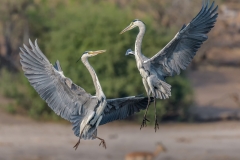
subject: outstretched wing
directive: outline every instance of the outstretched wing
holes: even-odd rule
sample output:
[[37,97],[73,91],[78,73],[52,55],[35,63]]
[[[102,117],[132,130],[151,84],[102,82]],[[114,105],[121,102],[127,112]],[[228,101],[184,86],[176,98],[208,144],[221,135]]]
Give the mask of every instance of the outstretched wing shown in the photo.
[[[38,93],[42,99],[46,101],[48,105],[56,114],[69,121],[76,125],[77,125],[76,118],[71,118],[72,115],[78,115],[79,118],[84,111],[84,104],[89,104],[92,100],[92,96],[89,94],[82,88],[73,83],[72,80],[64,76],[60,66],[60,63],[57,61],[53,68],[52,65],[39,48],[36,40],[35,43],[35,47],[29,39],[29,42],[32,49],[29,49],[25,44],[23,48],[19,48],[22,52],[20,61],[25,75],[28,79],[30,83]],[[78,118],[78,121],[82,119]]]
[[168,44],[160,51],[157,54],[147,61],[151,63],[154,68],[155,66],[156,72],[160,68],[162,68],[161,72],[163,72],[163,76],[172,76],[176,74],[180,74],[180,69],[185,70],[191,61],[203,42],[207,40],[207,34],[214,26],[218,13],[216,13],[218,7],[213,8],[214,6],[214,1],[209,8],[209,0],[206,5],[204,3],[201,10],[198,14],[188,25],[184,25],[182,28]]
[[[103,117],[100,123],[100,125],[107,124],[105,123],[111,122],[115,120],[119,120],[124,119],[129,116],[133,115],[134,113],[138,112],[142,109],[146,109],[148,103],[148,99],[147,97],[143,97],[131,96],[132,97],[128,97],[113,99],[108,99],[106,108],[105,108]],[[151,96],[151,101],[152,103],[153,99]]]

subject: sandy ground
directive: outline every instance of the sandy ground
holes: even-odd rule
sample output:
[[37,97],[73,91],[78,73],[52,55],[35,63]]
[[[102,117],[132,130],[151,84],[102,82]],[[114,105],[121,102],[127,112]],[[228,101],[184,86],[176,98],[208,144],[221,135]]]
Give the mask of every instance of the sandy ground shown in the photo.
[[207,106],[211,104],[212,105],[216,107],[223,108],[240,108],[240,106],[232,99],[231,95],[235,93],[235,94],[239,95],[240,93],[240,68],[226,67],[208,67],[196,71],[192,71],[189,73],[189,77],[192,83],[192,85],[194,89],[195,95],[195,99],[198,105],[201,106]]
[[187,124],[161,124],[160,128],[155,134],[153,127],[149,127],[145,128],[140,131],[138,125],[122,123],[112,123],[100,127],[98,131],[98,136],[104,138],[107,144],[107,149],[98,146],[99,142],[98,140],[85,141],[83,140],[77,151],[72,148],[77,141],[77,137],[74,136],[70,124],[61,124],[37,122],[21,117],[15,117],[4,114],[0,114],[0,160],[11,160],[15,159],[20,160],[73,160],[77,159],[84,160],[90,160],[94,159],[103,160],[122,160],[126,154],[133,151],[154,151],[156,142],[161,142],[167,147],[168,151],[159,155],[156,159],[165,160],[236,160],[240,160],[240,127],[239,122],[221,122],[209,123]]
[[[160,125],[160,129],[155,133],[153,127],[149,127],[139,130],[139,125],[128,124],[124,123],[112,123],[99,127],[98,132],[98,136],[105,139],[107,144],[107,149],[98,146],[100,140],[85,141],[83,140],[77,151],[72,148],[79,139],[73,135],[71,124],[63,124],[36,122],[23,117],[8,115],[0,111],[0,160],[11,160],[15,159],[20,160],[73,160],[77,159],[84,160],[122,160],[127,153],[135,151],[154,151],[156,142],[161,142],[167,147],[168,151],[159,155],[156,159],[165,160],[240,160],[240,128],[239,121],[218,122],[204,123],[180,124],[169,123]],[[196,105],[194,112],[207,120],[220,115],[235,115],[240,112],[240,107],[231,95],[235,93],[238,97],[240,93],[240,69],[232,68],[205,68],[204,70],[192,71],[189,75],[193,85],[195,93]]]
[[195,99],[195,103],[193,113],[197,115],[200,120],[206,120],[206,121],[226,119],[240,119],[240,68],[226,67],[213,67],[207,66],[209,67],[204,67],[199,70],[190,72],[188,75],[194,89]]

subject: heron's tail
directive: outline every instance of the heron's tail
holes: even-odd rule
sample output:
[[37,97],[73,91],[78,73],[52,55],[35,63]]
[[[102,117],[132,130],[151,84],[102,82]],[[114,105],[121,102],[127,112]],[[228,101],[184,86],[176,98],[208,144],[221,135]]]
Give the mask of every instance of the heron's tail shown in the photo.
[[[75,135],[78,137],[80,136],[80,125],[84,117],[79,115],[80,114],[75,114],[77,115],[71,115],[70,119],[70,123],[71,122],[73,127],[72,130],[73,130]],[[91,127],[87,129],[87,133],[82,135],[81,139],[95,139],[97,135],[97,129],[95,127]]]
[[159,80],[158,86],[159,87],[155,88],[156,98],[162,99],[166,99],[170,97],[171,95],[171,85],[170,85],[165,82],[161,80]]

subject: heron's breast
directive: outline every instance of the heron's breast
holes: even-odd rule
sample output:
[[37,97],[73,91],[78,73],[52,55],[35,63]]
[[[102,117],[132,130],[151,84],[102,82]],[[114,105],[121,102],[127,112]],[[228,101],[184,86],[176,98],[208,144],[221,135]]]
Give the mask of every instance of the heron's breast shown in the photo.
[[104,111],[105,108],[107,104],[107,102],[105,98],[103,98],[99,100],[99,104],[95,111],[95,113],[94,117],[90,122],[91,125],[94,125],[98,120]]
[[86,140],[89,139],[94,139],[94,134],[97,128],[96,126],[87,125],[84,129],[83,132],[82,136],[81,137],[81,138]]
[[144,69],[145,68],[140,68],[139,71],[142,77],[146,79],[149,75],[149,72]]

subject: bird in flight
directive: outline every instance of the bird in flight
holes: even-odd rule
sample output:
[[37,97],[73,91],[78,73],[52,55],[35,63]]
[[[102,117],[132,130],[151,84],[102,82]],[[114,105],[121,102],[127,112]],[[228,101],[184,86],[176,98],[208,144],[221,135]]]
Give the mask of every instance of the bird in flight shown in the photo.
[[171,85],[165,82],[165,78],[170,76],[179,75],[181,70],[185,70],[195,55],[198,49],[201,47],[202,43],[208,39],[207,33],[213,28],[216,21],[218,15],[217,10],[218,6],[214,7],[214,2],[210,5],[208,0],[207,3],[203,2],[202,8],[195,18],[189,23],[186,25],[184,25],[171,41],[162,49],[150,59],[144,56],[141,51],[142,40],[145,33],[146,28],[144,23],[140,20],[136,19],[131,22],[129,26],[128,26],[119,33],[121,34],[134,28],[137,27],[139,28],[139,32],[136,39],[135,44],[135,51],[128,49],[125,55],[134,55],[137,63],[137,67],[142,77],[142,80],[147,94],[149,98],[148,104],[143,119],[140,129],[145,126],[147,121],[149,121],[146,117],[150,103],[150,96],[154,97],[155,115],[155,132],[159,128],[157,120],[156,107],[156,98],[161,99],[165,99],[171,97]]
[[105,124],[117,120],[123,119],[134,114],[142,109],[145,109],[148,102],[148,97],[134,96],[112,99],[106,99],[97,76],[94,70],[88,61],[88,58],[98,55],[105,52],[105,50],[91,51],[85,51],[80,58],[81,60],[88,70],[92,78],[96,91],[96,95],[92,95],[86,92],[84,89],[72,82],[70,78],[64,76],[59,61],[56,61],[55,65],[52,65],[47,58],[42,52],[38,46],[37,41],[35,41],[35,46],[29,39],[31,49],[24,45],[24,49],[20,47],[22,54],[20,52],[20,62],[25,75],[30,83],[40,96],[56,114],[69,121],[72,123],[74,133],[79,139],[74,148],[77,149],[80,143],[80,139],[98,139],[102,142],[98,145],[102,145],[106,148],[105,140],[97,136],[97,126]]

